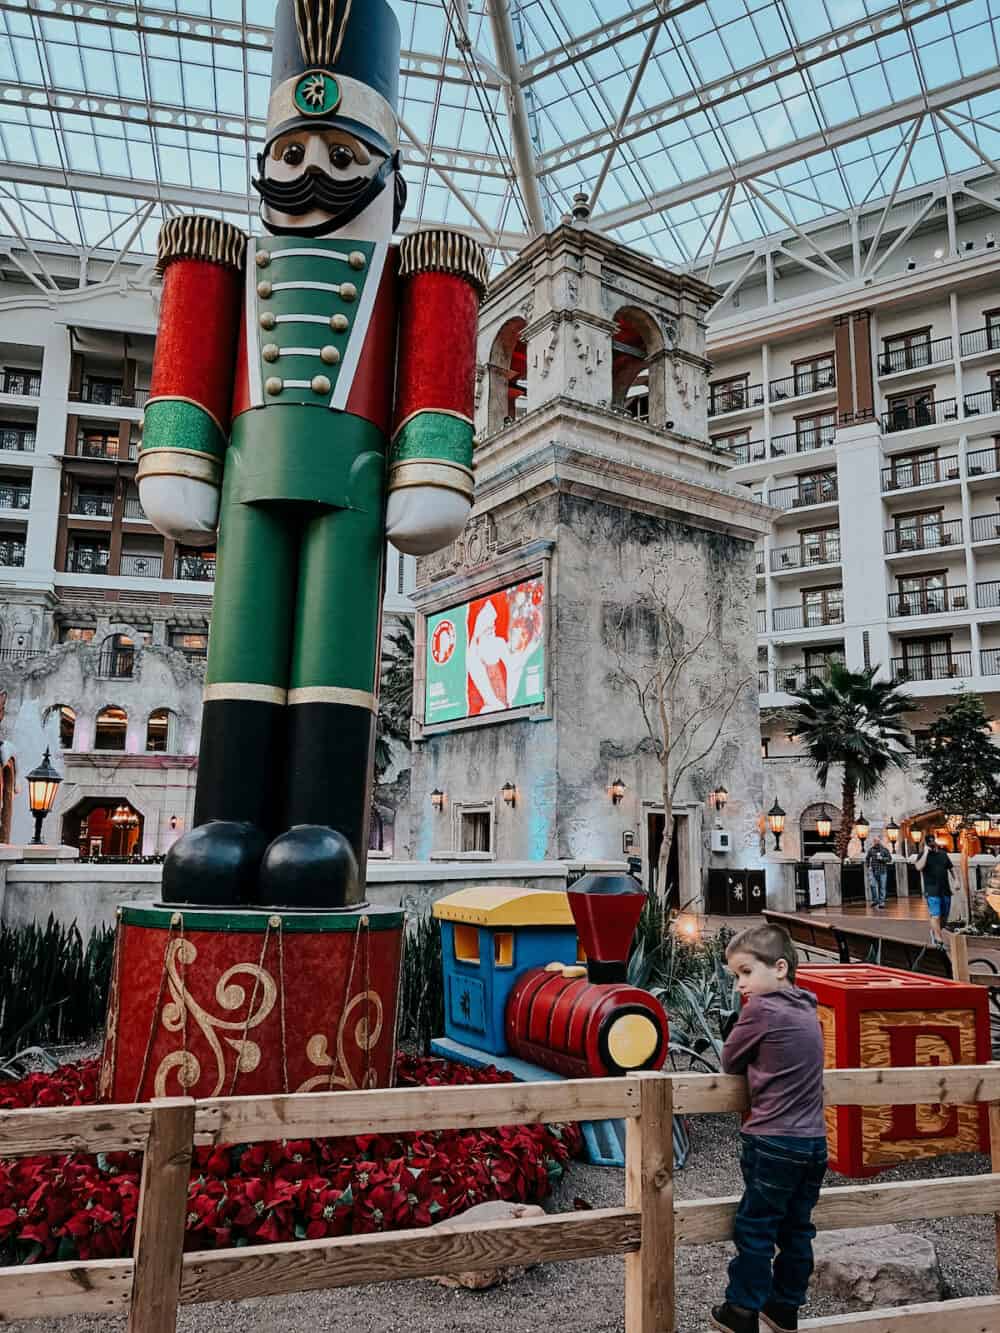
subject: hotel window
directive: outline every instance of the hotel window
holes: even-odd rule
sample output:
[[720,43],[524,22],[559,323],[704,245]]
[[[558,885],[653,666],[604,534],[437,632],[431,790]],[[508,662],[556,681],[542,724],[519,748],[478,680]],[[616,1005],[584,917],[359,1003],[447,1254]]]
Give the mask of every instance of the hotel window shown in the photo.
[[833,353],[829,353],[793,362],[794,392],[799,395],[833,387],[835,382],[834,363]]
[[802,596],[803,606],[803,627],[808,628],[842,623],[843,618],[843,587],[826,587],[803,590]]
[[935,391],[934,386],[888,397],[887,427],[889,431],[894,431],[919,427],[931,424],[935,421]]
[[943,510],[939,509],[897,515],[895,519],[896,550],[901,551],[909,549],[917,550],[940,546],[943,542]]
[[826,446],[833,443],[836,424],[836,416],[834,412],[819,413],[795,418],[796,453]]
[[801,561],[802,565],[810,565],[840,561],[840,538],[839,527],[831,526],[800,532]]
[[742,409],[749,405],[749,373],[743,374],[710,384],[710,414],[715,414]]
[[883,339],[883,353],[881,368],[883,375],[929,365],[931,358],[931,330],[928,326],[923,328],[888,336]]

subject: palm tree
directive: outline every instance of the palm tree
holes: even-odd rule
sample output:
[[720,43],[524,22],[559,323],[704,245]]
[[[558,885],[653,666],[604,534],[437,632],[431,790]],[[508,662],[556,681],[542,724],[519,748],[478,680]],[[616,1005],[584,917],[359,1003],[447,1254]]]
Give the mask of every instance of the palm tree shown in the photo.
[[379,704],[376,726],[375,755],[375,779],[376,785],[390,766],[392,759],[392,743],[409,747],[413,692],[414,642],[412,621],[403,617],[394,631],[386,636],[381,663]]
[[874,680],[878,666],[854,673],[841,663],[832,663],[827,681],[813,677],[803,690],[792,693],[797,702],[789,717],[789,735],[798,739],[822,786],[826,786],[830,769],[836,765],[843,765],[841,819],[836,845],[838,856],[844,860],[855,819],[855,799],[871,800],[882,787],[891,769],[906,770],[914,749],[904,715],[915,708],[915,701],[890,682]]

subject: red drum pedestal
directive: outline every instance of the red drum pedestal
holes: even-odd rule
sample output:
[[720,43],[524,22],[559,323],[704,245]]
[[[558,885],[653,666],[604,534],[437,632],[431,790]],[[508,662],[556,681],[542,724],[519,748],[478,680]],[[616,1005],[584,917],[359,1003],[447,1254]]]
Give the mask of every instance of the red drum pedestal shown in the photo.
[[120,911],[99,1090],[103,1101],[129,1102],[167,1096],[211,1097],[390,1086],[392,1080],[404,917],[400,910],[374,908],[340,913],[186,910],[160,906],[125,906]]

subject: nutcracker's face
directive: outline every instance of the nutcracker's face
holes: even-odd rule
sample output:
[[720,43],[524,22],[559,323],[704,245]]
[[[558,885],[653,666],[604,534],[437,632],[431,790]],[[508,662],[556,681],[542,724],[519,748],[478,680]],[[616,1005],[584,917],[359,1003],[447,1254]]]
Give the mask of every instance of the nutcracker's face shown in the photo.
[[362,218],[361,230],[390,234],[394,224],[393,203],[399,192],[384,189],[399,163],[342,129],[300,129],[278,136],[259,160],[261,175],[254,183],[263,200],[262,219],[269,230],[281,234],[291,232],[316,236],[336,231]]

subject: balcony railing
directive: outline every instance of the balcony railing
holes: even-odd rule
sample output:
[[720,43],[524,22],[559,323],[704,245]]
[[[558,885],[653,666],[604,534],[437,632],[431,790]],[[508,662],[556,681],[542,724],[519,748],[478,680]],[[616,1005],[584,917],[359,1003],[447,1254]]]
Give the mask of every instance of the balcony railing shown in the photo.
[[888,599],[888,612],[890,617],[899,617],[921,615],[930,615],[968,609],[967,590],[965,586],[946,586],[939,588],[927,588],[906,592],[890,593]]
[[[828,661],[816,665],[792,664],[774,668],[770,688],[775,691],[793,692],[802,690],[812,683],[829,680],[832,664]],[[759,683],[759,689],[764,689]]]
[[799,544],[771,550],[771,568],[774,572],[839,562],[841,557],[839,536],[831,536],[825,538],[822,543],[812,544]]
[[128,520],[139,521],[149,521],[138,496],[127,496],[124,501],[123,514],[124,518]]
[[789,376],[770,381],[769,387],[770,401],[773,402],[835,388],[836,384],[835,370],[832,366],[824,369],[820,368],[802,369]]
[[31,496],[31,487],[0,484],[0,508],[7,509],[26,510],[30,508]]
[[882,433],[892,433],[957,420],[958,416],[958,402],[955,397],[942,400],[897,404],[882,414]]
[[36,441],[36,432],[32,429],[22,429],[10,426],[1,426],[0,431],[0,450],[13,451],[34,452]]
[[183,647],[177,648],[189,662],[203,662],[207,660],[207,648],[192,648]]
[[176,558],[175,563],[174,577],[178,579],[196,581],[214,581],[216,563],[214,559],[207,559],[203,557],[188,555],[181,555]]
[[0,392],[21,397],[38,397],[40,393],[41,375],[37,374],[30,374],[26,376],[18,374],[12,374],[0,375]]
[[98,675],[103,678],[121,679],[132,677],[134,673],[135,659],[135,650],[132,646],[127,648],[105,649],[100,653],[98,663]]
[[76,392],[71,391],[69,396],[73,400],[100,406],[118,406],[139,408],[145,406],[150,394],[149,388],[136,388],[126,393],[121,383],[95,382],[87,382]]
[[162,574],[163,560],[161,555],[128,554],[122,553],[120,560],[120,575],[128,577],[160,578]]
[[976,583],[976,606],[980,609],[995,609],[1000,608],[1000,581],[986,581]]
[[759,693],[764,693],[770,691],[770,672],[766,669],[759,669],[757,674],[758,676],[758,689]]
[[764,387],[761,383],[753,385],[738,385],[726,388],[710,386],[710,399],[708,416],[712,417],[731,412],[757,407],[764,405]]
[[139,447],[138,443],[129,443],[127,450],[123,448],[118,439],[113,437],[102,441],[91,440],[87,441],[82,435],[78,437],[78,455],[83,458],[94,459],[106,459],[114,461],[136,461],[138,457]]
[[774,608],[772,617],[774,630],[779,631],[826,627],[843,623],[843,604],[834,603],[825,605],[802,605]]
[[757,614],[757,634],[765,634],[767,631],[767,613],[765,609],[758,609]]
[[111,518],[113,511],[113,498],[110,494],[106,496],[96,495],[82,495],[78,493],[72,499],[70,512],[72,516],[82,516],[96,518]]
[[1000,471],[1000,447],[994,446],[974,451],[967,454],[967,472],[970,477],[995,473]]
[[958,519],[937,523],[926,523],[921,526],[904,526],[884,531],[884,552],[890,555],[904,552],[936,549],[961,543],[963,535],[962,520]]
[[934,484],[947,480],[957,480],[961,474],[958,455],[933,458],[898,463],[882,469],[881,475],[883,492],[887,492]]
[[755,550],[755,570],[756,574],[761,575],[765,572],[765,563],[764,552],[761,550]]
[[1000,327],[994,325],[966,332],[960,334],[960,350],[962,358],[990,351],[1000,351]]
[[66,572],[105,575],[108,571],[109,551],[102,549],[85,548],[81,549],[70,550],[67,556]]
[[729,447],[719,445],[734,459],[737,464],[747,464],[751,462],[763,461],[766,457],[766,445],[763,439],[740,443]]
[[770,491],[767,500],[768,504],[783,510],[833,502],[838,499],[837,478],[832,476],[819,481],[802,483]]
[[25,545],[23,541],[6,540],[0,539],[0,566],[9,567],[23,567],[25,563]]
[[879,375],[886,375],[927,366],[951,359],[952,355],[952,340],[950,336],[938,339],[912,343],[908,346],[893,349],[883,352],[879,358]]
[[980,658],[981,673],[988,676],[995,675],[1000,675],[1000,648],[981,649]]
[[987,389],[964,395],[964,412],[966,417],[982,415],[1000,411],[1000,389]]
[[1000,511],[992,514],[973,516],[970,524],[972,543],[990,540],[1000,540]]
[[45,655],[45,650],[31,648],[5,647],[0,649],[0,661],[7,662],[21,662]]
[[774,437],[771,441],[771,457],[809,452],[833,444],[836,426],[831,423],[825,426],[803,429]]
[[959,650],[946,653],[929,654],[919,654],[891,659],[892,676],[894,682],[938,680],[972,676],[971,652],[967,650]]

